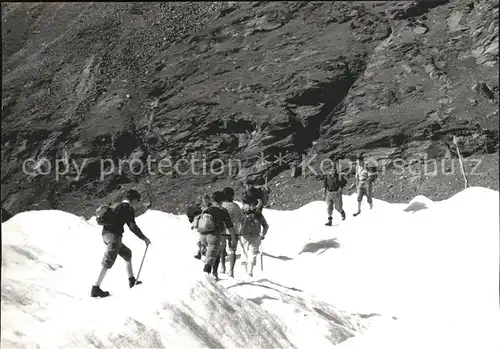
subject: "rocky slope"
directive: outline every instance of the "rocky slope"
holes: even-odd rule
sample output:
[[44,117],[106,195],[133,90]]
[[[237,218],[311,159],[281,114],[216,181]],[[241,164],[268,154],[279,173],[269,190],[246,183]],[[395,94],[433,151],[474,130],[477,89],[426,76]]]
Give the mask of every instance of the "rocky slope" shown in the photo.
[[[329,157],[348,159],[355,153],[363,151],[385,171],[376,195],[396,201],[423,190],[439,198],[463,187],[459,173],[455,181],[443,175],[408,174],[410,165],[425,166],[430,159],[456,158],[456,149],[451,137],[457,134],[462,155],[482,162],[483,170],[470,184],[498,187],[498,163],[498,1],[459,1],[445,2],[254,2],[200,3],[58,3],[7,4],[2,6],[2,188],[2,206],[13,213],[32,208],[58,208],[87,215],[92,213],[97,202],[113,199],[121,190],[133,186],[148,194],[146,205],[173,212],[204,191],[228,185],[237,186],[241,178],[263,174],[276,189],[273,205],[292,208],[319,194],[318,179],[322,173],[306,173]],[[69,171],[57,177],[54,167],[58,159],[61,173],[69,163]],[[418,184],[401,185],[401,190],[391,190],[397,182]],[[396,159],[404,159],[402,170],[395,165]],[[48,174],[31,175],[26,172],[38,170]],[[23,170],[23,162],[31,158],[32,162]]]

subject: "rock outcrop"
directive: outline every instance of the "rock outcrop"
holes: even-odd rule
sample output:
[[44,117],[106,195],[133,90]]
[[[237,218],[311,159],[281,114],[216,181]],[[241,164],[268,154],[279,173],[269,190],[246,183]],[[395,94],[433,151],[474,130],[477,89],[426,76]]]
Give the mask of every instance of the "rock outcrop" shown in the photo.
[[260,174],[271,180],[284,170],[291,169],[293,177],[301,178],[300,164],[309,156],[319,161],[327,157],[345,158],[359,151],[389,164],[397,158],[443,157],[447,151],[454,152],[451,135],[460,135],[463,156],[498,152],[498,1],[445,1],[437,2],[307,2],[143,3],[3,4],[2,151],[2,202],[15,212],[32,208],[58,208],[90,214],[98,200],[112,200],[123,189],[134,186],[146,193],[147,207],[180,207],[202,191]]

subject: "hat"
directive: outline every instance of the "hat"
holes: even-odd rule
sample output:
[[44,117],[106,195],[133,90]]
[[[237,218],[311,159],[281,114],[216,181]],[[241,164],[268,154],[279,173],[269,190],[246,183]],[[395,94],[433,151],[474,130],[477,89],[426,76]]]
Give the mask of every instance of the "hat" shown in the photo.
[[135,200],[139,201],[141,200],[141,196],[138,191],[134,190],[135,189],[129,189],[125,195],[125,198],[130,201]]
[[223,202],[225,197],[224,196],[223,192],[219,191],[217,191],[213,193],[212,196],[213,201],[220,203]]
[[234,199],[234,191],[231,187],[227,187],[222,190],[224,191],[222,191],[226,200],[231,201]]

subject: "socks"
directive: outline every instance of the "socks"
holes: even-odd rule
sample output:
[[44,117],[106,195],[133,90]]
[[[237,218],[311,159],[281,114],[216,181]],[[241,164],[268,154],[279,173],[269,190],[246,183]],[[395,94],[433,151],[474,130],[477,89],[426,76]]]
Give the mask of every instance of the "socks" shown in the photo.
[[220,263],[221,256],[219,254],[216,258],[214,263],[213,270],[212,270],[214,275],[216,275],[218,272],[218,267]]
[[225,251],[222,251],[220,259],[221,265],[221,269],[223,273],[226,271],[225,265],[226,259],[226,255]]

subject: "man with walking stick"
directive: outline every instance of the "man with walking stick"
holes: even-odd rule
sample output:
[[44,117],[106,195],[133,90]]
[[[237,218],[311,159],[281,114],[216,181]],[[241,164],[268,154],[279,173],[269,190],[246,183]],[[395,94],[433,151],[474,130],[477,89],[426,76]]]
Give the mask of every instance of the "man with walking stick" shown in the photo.
[[[146,243],[146,252],[148,246],[151,242],[142,232],[135,222],[135,211],[141,199],[140,195],[137,191],[132,189],[127,192],[124,199],[121,203],[114,205],[102,205],[96,211],[96,220],[98,224],[103,226],[102,233],[102,237],[106,248],[102,262],[102,267],[98,277],[91,291],[91,297],[106,297],[111,294],[107,291],[103,291],[100,286],[107,272],[114,264],[118,255],[119,255],[125,260],[129,284],[130,288],[141,283],[134,277],[132,265],[131,261],[132,257],[132,253],[130,249],[122,243],[122,236],[124,231],[123,227],[125,223],[135,235]],[[146,253],[144,253],[143,262]]]

